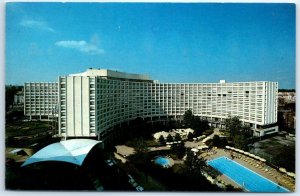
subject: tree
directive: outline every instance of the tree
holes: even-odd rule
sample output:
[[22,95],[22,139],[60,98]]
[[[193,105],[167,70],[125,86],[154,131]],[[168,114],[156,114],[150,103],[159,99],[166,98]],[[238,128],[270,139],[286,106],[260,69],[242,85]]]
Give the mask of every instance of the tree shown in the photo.
[[175,137],[175,141],[181,141],[182,139],[179,133],[176,133]]
[[167,142],[173,142],[173,137],[169,134],[166,139]]
[[240,122],[239,117],[235,116],[237,117],[232,117],[232,118],[230,117],[227,119],[225,121],[226,130],[229,131],[230,136],[229,134],[230,139],[233,139],[233,136],[241,130],[242,126],[241,121]]
[[213,145],[217,147],[221,147],[222,145],[220,137],[218,135],[214,135],[212,139]]
[[242,129],[241,129],[244,136],[248,138],[253,136],[253,131],[250,126],[242,126]]
[[191,110],[187,110],[184,114],[183,118],[184,124],[186,127],[191,127],[192,125],[193,118],[194,118],[193,114]]
[[133,144],[137,152],[146,152],[148,149],[146,144],[143,138],[136,138],[133,140]]
[[201,173],[206,166],[206,161],[202,156],[198,157],[199,156],[194,155],[194,153],[189,150],[187,152],[187,157],[185,162],[186,168],[186,173],[189,175],[197,178],[198,177],[203,175]]
[[275,164],[285,168],[289,171],[295,172],[295,146],[293,145],[291,146],[286,146],[279,150],[277,154],[273,157]]
[[206,120],[201,120],[200,117],[196,116],[195,116],[192,121],[192,123],[191,127],[195,132],[194,131],[194,136],[197,136],[195,137],[202,135],[203,133],[204,132],[210,128],[208,124],[208,121]]
[[189,140],[193,139],[193,135],[190,131],[187,136],[188,141]]
[[161,144],[165,144],[165,140],[163,136],[161,135],[160,134],[159,141]]
[[233,137],[233,142],[235,147],[243,150],[247,150],[248,143],[248,139],[245,135],[241,133],[242,134],[235,134]]
[[245,150],[246,150],[248,145],[250,142],[250,138],[252,137],[253,133],[253,132],[250,126],[243,126],[241,122],[238,117],[234,117],[226,119],[225,123],[226,129],[229,133],[230,134],[229,137],[232,141],[235,147],[238,148]]
[[185,154],[186,149],[183,143],[179,143],[181,144],[175,144],[171,146],[171,152],[176,155],[179,159],[182,159]]

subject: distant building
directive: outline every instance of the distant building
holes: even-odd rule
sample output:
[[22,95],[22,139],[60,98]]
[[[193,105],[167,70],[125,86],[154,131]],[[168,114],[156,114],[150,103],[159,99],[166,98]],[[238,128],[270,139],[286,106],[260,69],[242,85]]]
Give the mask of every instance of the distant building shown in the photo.
[[18,91],[14,96],[14,105],[17,105],[24,104],[24,92],[22,91]]
[[288,130],[292,128],[295,129],[296,123],[295,118],[296,110],[295,106],[296,100],[296,96],[295,92],[278,92],[278,113],[279,119],[278,123],[281,130]]
[[296,93],[294,92],[278,92],[278,98],[283,100],[284,103],[292,103],[296,101]]
[[39,120],[48,120],[53,118],[54,117],[58,117],[57,113],[58,109],[58,83],[56,82],[39,82],[35,83],[29,82],[30,83],[25,83],[24,88],[24,115],[29,117],[31,121],[32,120],[34,119]]

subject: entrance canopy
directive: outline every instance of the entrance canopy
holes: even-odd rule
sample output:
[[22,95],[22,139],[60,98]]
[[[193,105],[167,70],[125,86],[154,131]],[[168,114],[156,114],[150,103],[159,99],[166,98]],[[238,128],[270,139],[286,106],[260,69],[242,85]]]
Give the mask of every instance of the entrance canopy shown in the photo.
[[101,142],[102,141],[98,141],[90,139],[72,139],[70,140],[62,141],[55,143],[49,145],[40,150],[33,155],[24,162],[21,166],[22,167],[31,164],[39,162],[48,161],[57,161],[68,162],[77,165],[81,166],[87,155],[93,147],[97,144]]

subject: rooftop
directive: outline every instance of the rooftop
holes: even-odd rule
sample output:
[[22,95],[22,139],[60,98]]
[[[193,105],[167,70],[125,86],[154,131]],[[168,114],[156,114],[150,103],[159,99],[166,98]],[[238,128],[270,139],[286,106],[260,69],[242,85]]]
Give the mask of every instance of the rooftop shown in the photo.
[[110,70],[108,69],[99,69],[89,68],[91,69],[87,69],[85,72],[74,74],[69,74],[69,76],[97,76],[109,78],[125,79],[132,80],[144,80],[148,81],[151,80],[149,76],[148,75],[140,74],[135,74],[122,72]]

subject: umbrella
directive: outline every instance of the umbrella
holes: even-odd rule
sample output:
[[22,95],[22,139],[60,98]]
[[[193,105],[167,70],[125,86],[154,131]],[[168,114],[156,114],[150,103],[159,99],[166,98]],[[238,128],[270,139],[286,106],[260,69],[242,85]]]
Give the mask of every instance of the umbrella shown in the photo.
[[295,173],[291,172],[287,172],[287,176],[288,175],[292,177],[295,177]]
[[286,173],[287,172],[285,168],[279,168],[279,172],[280,171],[284,173]]
[[232,147],[229,146],[225,146],[225,148],[230,149]]
[[254,156],[254,158],[260,160],[260,157],[258,156]]
[[246,155],[251,155],[249,154],[251,153],[247,152],[244,151],[245,156]]
[[200,151],[199,150],[195,148],[192,148],[191,151],[196,152]]
[[254,154],[250,154],[249,156],[254,158],[256,156]]
[[263,162],[266,162],[266,159],[260,158],[259,160]]
[[213,182],[213,178],[211,176],[207,176],[207,180],[210,180],[208,181]]

